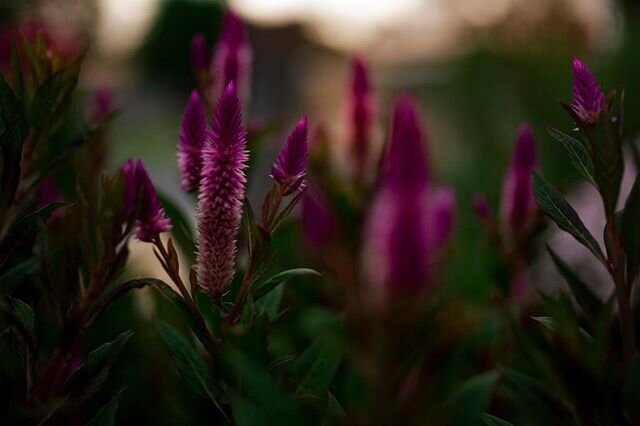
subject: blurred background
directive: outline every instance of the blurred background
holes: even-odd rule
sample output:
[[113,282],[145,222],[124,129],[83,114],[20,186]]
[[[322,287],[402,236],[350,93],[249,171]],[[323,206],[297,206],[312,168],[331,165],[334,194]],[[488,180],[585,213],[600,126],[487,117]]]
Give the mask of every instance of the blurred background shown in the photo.
[[[112,170],[129,157],[143,158],[156,185],[189,210],[195,202],[180,191],[175,152],[182,110],[195,83],[189,64],[189,46],[192,35],[202,31],[213,46],[225,6],[233,8],[246,22],[254,55],[248,121],[278,123],[277,130],[269,136],[258,168],[266,173],[287,131],[300,115],[307,113],[312,129],[323,124],[334,144],[335,174],[340,176],[340,145],[344,137],[344,102],[347,95],[351,57],[361,55],[370,65],[372,83],[378,97],[379,127],[377,144],[383,143],[392,97],[406,91],[419,98],[436,180],[454,186],[458,201],[455,243],[447,279],[449,289],[480,301],[490,283],[479,246],[484,238],[472,216],[471,195],[478,190],[486,192],[493,206],[498,206],[501,184],[519,123],[531,123],[537,137],[541,168],[547,177],[562,189],[570,192],[578,176],[569,166],[561,147],[544,132],[545,123],[566,129],[571,124],[555,100],[571,100],[570,60],[578,55],[590,66],[606,90],[625,88],[625,118],[627,130],[640,128],[640,15],[640,3],[631,0],[230,0],[226,3],[203,0],[0,0],[0,66],[6,66],[11,31],[19,25],[45,25],[65,46],[90,45],[80,84],[86,96],[102,87],[112,89],[119,114],[111,127],[110,142],[113,147],[109,163]],[[140,325],[139,335],[128,349],[128,364],[109,380],[120,383],[127,374],[141,374],[146,380],[131,384],[128,392],[137,397],[121,401],[128,419],[163,424],[183,424],[178,412],[190,418],[207,403],[179,398],[181,384],[166,385],[171,378],[158,374],[169,362],[151,327]],[[113,307],[123,311],[100,324],[106,330],[127,329],[130,306],[124,302]],[[158,356],[134,362],[147,344],[156,344]],[[265,188],[251,188],[250,198],[259,200]],[[153,412],[139,412],[141,407],[154,407]]]

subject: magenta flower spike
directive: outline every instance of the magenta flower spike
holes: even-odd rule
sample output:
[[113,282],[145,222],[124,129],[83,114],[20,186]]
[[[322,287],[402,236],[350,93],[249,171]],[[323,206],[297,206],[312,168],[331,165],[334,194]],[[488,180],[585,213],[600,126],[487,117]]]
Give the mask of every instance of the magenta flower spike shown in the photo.
[[193,70],[197,73],[199,73],[204,70],[205,72],[208,68],[210,63],[210,55],[209,50],[205,36],[201,33],[196,33],[193,37],[191,41],[190,52],[190,62]]
[[390,142],[382,165],[381,176],[382,184],[392,186],[398,190],[423,190],[427,187],[430,176],[427,153],[423,141],[422,132],[419,125],[417,107],[411,98],[404,96],[396,100],[393,112],[393,119]]
[[362,177],[368,160],[369,149],[375,105],[375,101],[370,87],[369,80],[365,63],[361,58],[357,57],[353,60],[351,86],[347,105],[348,109],[349,136],[351,149],[355,162],[356,172],[357,176]]
[[453,232],[455,217],[455,206],[456,202],[454,190],[449,187],[440,187],[435,189],[430,197],[430,207],[432,212],[432,216],[430,229],[433,236],[435,247],[441,247],[451,236]]
[[184,111],[179,135],[178,156],[178,168],[180,172],[182,189],[188,192],[192,192],[198,189],[202,165],[202,158],[201,151],[207,137],[206,112],[199,95],[197,91],[193,90]]
[[581,120],[589,124],[593,124],[596,122],[605,102],[605,97],[597,81],[592,73],[580,59],[574,57],[572,62],[573,84],[573,97],[571,107]]
[[213,297],[219,296],[226,291],[233,278],[237,247],[236,238],[240,223],[245,192],[246,177],[244,171],[248,157],[246,149],[246,133],[241,120],[241,109],[235,85],[232,80],[227,86],[218,101],[214,113],[210,137],[202,149],[202,174],[197,209],[198,250],[197,257],[197,272],[199,285]]
[[136,168],[132,159],[129,159],[122,165],[121,170],[124,182],[124,193],[123,197],[124,213],[127,218],[132,218],[132,216],[135,212],[137,203],[138,193],[138,189],[136,175]]
[[251,50],[247,38],[245,28],[240,18],[231,11],[227,11],[223,19],[221,30],[211,64],[211,71],[213,82],[211,98],[216,99],[229,82],[233,81],[242,99],[247,97],[249,78],[251,63]]
[[512,235],[526,231],[535,218],[537,207],[533,196],[530,176],[531,170],[535,169],[537,164],[535,142],[532,129],[528,124],[523,124],[519,129],[512,160],[504,181],[501,204],[501,220],[506,231]]
[[107,87],[101,87],[96,90],[91,99],[87,114],[89,122],[93,124],[99,123],[107,118],[114,111],[113,100],[113,93],[111,89]]
[[[429,208],[429,174],[427,164],[427,156],[417,118],[417,108],[409,98],[404,97],[395,101],[391,138],[381,169],[381,177],[365,229],[365,271],[374,303],[384,308],[396,294],[414,295],[428,288],[431,274],[429,260],[433,238],[430,234],[432,212]],[[447,232],[446,226],[442,227],[445,235]]]
[[160,204],[154,187],[147,173],[141,160],[138,160],[135,171],[135,178],[137,186],[137,190],[141,198],[137,217],[135,234],[138,239],[145,242],[152,242],[163,232],[168,232],[172,227],[170,219],[167,217],[164,210]]
[[305,174],[305,170],[308,160],[307,117],[303,116],[288,137],[271,169],[271,178],[282,186],[284,195],[290,195],[301,187]]
[[312,188],[307,188],[301,200],[301,221],[302,233],[305,241],[311,248],[318,249],[324,247],[334,238],[336,231],[336,222],[325,200],[320,193]]

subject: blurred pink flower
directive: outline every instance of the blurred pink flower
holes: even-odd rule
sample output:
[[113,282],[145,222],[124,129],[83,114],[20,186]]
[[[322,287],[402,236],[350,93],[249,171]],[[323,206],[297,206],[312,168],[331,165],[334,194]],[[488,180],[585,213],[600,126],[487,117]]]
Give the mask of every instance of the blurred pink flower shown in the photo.
[[199,185],[202,165],[202,148],[207,137],[206,112],[199,95],[197,91],[193,90],[184,111],[179,134],[178,155],[178,168],[180,172],[182,189],[189,193],[197,190]]
[[307,118],[305,115],[298,123],[287,139],[280,151],[275,163],[271,166],[271,177],[284,188],[284,195],[288,195],[298,190],[303,183],[308,157],[307,124]]

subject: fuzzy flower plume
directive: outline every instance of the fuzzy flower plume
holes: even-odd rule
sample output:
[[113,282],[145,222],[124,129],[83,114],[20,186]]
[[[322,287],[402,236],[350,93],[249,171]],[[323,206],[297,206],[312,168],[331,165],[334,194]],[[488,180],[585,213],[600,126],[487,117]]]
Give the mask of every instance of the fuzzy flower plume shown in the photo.
[[122,167],[122,171],[124,179],[124,202],[125,214],[130,217],[136,212],[135,220],[136,222],[135,232],[136,238],[145,242],[151,242],[163,232],[168,232],[172,227],[170,219],[166,217],[165,211],[160,204],[155,189],[141,160],[138,160],[134,167],[133,160],[128,160]]
[[535,142],[532,129],[528,124],[523,124],[519,129],[511,164],[506,175],[503,187],[500,212],[503,225],[508,235],[514,236],[526,231],[534,221],[537,209],[532,190],[530,173],[537,165]]
[[245,27],[239,17],[231,11],[227,11],[223,19],[221,31],[216,47],[211,64],[211,73],[213,81],[211,97],[215,100],[230,81],[234,81],[241,98],[245,99],[248,94],[249,75],[251,66],[251,50],[247,39]]
[[352,70],[352,78],[347,105],[347,109],[349,128],[349,139],[351,151],[355,161],[356,170],[358,175],[362,176],[368,159],[372,129],[375,105],[375,101],[370,86],[369,80],[365,63],[361,58],[356,57],[353,61]]
[[248,157],[246,149],[246,133],[241,120],[241,110],[235,84],[230,81],[218,101],[214,113],[210,138],[206,141],[202,151],[202,171],[197,210],[198,249],[197,258],[198,284],[214,298],[225,292],[233,279],[237,247],[236,238],[241,219],[243,202],[245,195],[246,176],[244,171]]
[[429,231],[432,221],[429,206],[429,174],[427,164],[427,157],[418,123],[416,106],[410,98],[401,98],[396,101],[394,108],[391,138],[381,171],[381,179],[374,199],[365,231],[365,273],[368,278],[369,288],[373,301],[380,306],[384,306],[397,294],[409,295],[421,292],[428,286],[430,276],[429,255],[432,243]]
[[200,180],[200,176],[202,165],[202,158],[201,154],[202,148],[207,137],[206,116],[205,110],[197,91],[193,90],[184,111],[179,135],[178,156],[178,167],[181,177],[181,187],[187,192],[192,192],[197,190]]
[[431,232],[435,248],[441,247],[452,235],[454,227],[456,198],[453,189],[449,187],[439,187],[433,190],[433,194],[430,196],[429,203],[432,212],[431,217]]
[[571,108],[583,121],[589,124],[593,124],[596,122],[605,102],[605,97],[597,81],[592,73],[580,59],[574,58],[572,62],[573,82],[573,96]]
[[205,36],[201,33],[196,33],[193,37],[191,41],[190,52],[190,61],[192,68],[195,72],[199,72],[203,70],[207,70],[209,66],[210,58],[209,50]]
[[284,195],[288,195],[299,189],[303,183],[308,157],[307,124],[307,117],[303,116],[294,129],[288,137],[271,169],[271,177],[284,188]]

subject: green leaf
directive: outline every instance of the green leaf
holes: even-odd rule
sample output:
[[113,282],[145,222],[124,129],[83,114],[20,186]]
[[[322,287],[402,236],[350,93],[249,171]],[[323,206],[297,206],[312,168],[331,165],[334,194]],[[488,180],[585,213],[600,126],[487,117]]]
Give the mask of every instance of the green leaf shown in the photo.
[[2,166],[0,170],[0,219],[3,219],[4,214],[13,203],[21,172],[21,165],[23,143],[28,131],[28,128],[23,106],[4,79],[0,75],[0,123],[3,130],[0,136],[0,157]]
[[324,422],[323,423],[324,426],[329,426],[344,423],[347,417],[347,416],[343,408],[339,402],[331,392],[327,392],[327,405]]
[[587,229],[578,215],[558,191],[541,176],[533,170],[532,177],[533,195],[540,209],[546,213],[561,229],[569,233],[579,242],[589,249],[599,260],[606,261],[600,247],[594,238]]
[[119,405],[119,401],[124,390],[124,389],[116,394],[110,401],[101,408],[98,412],[87,424],[87,426],[111,426],[115,425],[115,416]]
[[127,342],[133,334],[133,331],[128,330],[118,335],[112,342],[106,343],[89,353],[84,362],[69,378],[65,383],[65,389],[77,398],[84,400],[95,394],[101,388],[108,376],[111,367],[115,362]]
[[0,299],[0,308],[5,315],[7,315],[16,332],[23,337],[25,343],[34,350],[36,347],[35,314],[32,308],[26,303],[18,299],[6,296],[6,299]]
[[447,410],[451,416],[449,424],[456,425],[468,425],[479,424],[482,413],[487,411],[492,398],[493,392],[499,376],[498,371],[491,371],[472,378],[462,385],[453,395],[447,403]]
[[482,419],[485,425],[488,426],[514,426],[513,424],[505,420],[487,413],[486,413],[482,415]]
[[46,221],[53,211],[59,208],[68,205],[63,203],[52,203],[24,217],[11,226],[4,238],[0,242],[0,272],[11,257],[15,253],[20,249],[24,247],[29,247],[33,242],[41,229],[41,224]]
[[183,213],[182,209],[177,206],[168,196],[158,191],[158,197],[167,215],[171,220],[173,226],[171,233],[182,250],[183,254],[191,264],[195,263],[196,248],[194,242],[195,241],[193,228],[192,224]]
[[256,311],[259,315],[265,315],[271,322],[275,322],[279,316],[279,312],[283,294],[284,286],[278,286],[270,292],[265,296],[255,303],[255,307]]
[[313,269],[305,268],[297,268],[284,271],[274,275],[265,281],[254,290],[254,301],[258,300],[267,294],[280,284],[292,278],[302,276],[310,275],[321,276],[321,274]]
[[540,383],[531,378],[512,369],[505,368],[502,371],[506,379],[518,392],[526,397],[531,399],[536,402],[539,410],[548,410],[551,417],[562,422],[558,424],[574,425],[577,424],[575,415],[572,408],[557,396],[543,387]]
[[640,263],[640,172],[636,176],[633,186],[626,200],[621,220],[621,233],[622,241],[627,257],[627,272],[631,282],[637,274]]
[[298,397],[307,394],[319,396],[326,392],[334,378],[338,370],[340,363],[340,357],[326,349],[316,341],[310,345],[290,367],[293,374],[297,379],[298,386],[295,393]]
[[214,404],[218,405],[215,395],[214,384],[206,365],[200,354],[196,350],[189,341],[168,324],[157,319],[156,324],[157,330],[167,346],[178,369],[181,375],[189,384],[196,393],[209,398]]
[[234,415],[235,425],[240,426],[261,426],[269,424],[269,420],[263,410],[237,393],[233,393],[231,399],[232,407]]
[[603,308],[603,302],[595,295],[587,284],[579,278],[575,272],[547,245],[547,249],[556,267],[565,280],[568,284],[578,304],[581,308],[593,326]]
[[595,180],[593,176],[593,162],[587,150],[581,142],[566,134],[550,126],[546,126],[547,130],[552,137],[561,143],[568,154],[571,162],[578,173],[587,181],[595,185]]

